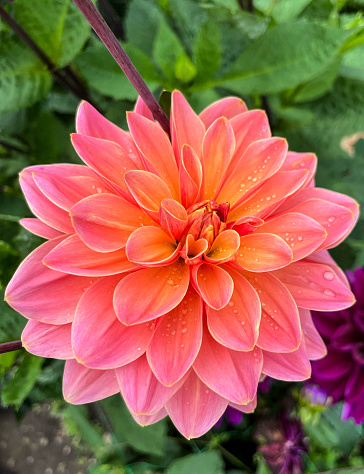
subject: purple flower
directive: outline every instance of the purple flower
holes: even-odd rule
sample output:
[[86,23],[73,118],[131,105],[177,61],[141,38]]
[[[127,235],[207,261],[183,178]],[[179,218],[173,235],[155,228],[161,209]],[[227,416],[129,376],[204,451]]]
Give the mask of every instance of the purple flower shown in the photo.
[[243,417],[243,416],[242,412],[230,406],[228,406],[224,414],[217,422],[214,426],[215,428],[219,428],[221,425],[224,419],[231,425],[233,426],[237,425],[242,421]]
[[307,438],[306,437],[300,420],[283,415],[281,419],[281,424],[283,440],[280,442],[273,443],[260,447],[259,449],[264,455],[266,461],[271,468],[274,474],[299,474],[303,472],[302,465],[302,454],[308,452]]
[[334,312],[312,312],[314,323],[326,343],[328,353],[326,357],[312,363],[312,381],[324,389],[334,402],[345,401],[342,413],[342,419],[354,418],[357,424],[364,420],[364,298],[364,269],[359,268],[352,272],[346,272],[352,290],[356,298],[356,303],[350,309]]

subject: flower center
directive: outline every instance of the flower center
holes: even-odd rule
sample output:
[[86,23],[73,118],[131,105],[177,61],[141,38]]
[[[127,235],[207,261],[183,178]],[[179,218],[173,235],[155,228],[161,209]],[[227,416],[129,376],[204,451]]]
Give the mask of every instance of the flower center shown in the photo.
[[213,200],[206,200],[198,203],[191,207],[187,210],[188,216],[188,224],[184,232],[185,236],[192,235],[195,240],[202,239],[206,239],[209,247],[210,247],[217,236],[226,229],[226,221],[230,207],[229,203],[218,204]]

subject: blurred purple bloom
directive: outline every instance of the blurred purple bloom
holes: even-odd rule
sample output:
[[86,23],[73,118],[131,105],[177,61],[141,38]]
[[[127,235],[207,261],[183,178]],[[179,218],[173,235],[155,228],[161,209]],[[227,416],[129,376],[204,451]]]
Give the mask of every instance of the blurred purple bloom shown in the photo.
[[302,463],[302,454],[308,452],[308,446],[306,437],[300,420],[295,418],[291,418],[286,415],[284,415],[281,420],[282,432],[284,440],[280,442],[273,443],[268,445],[262,446],[258,449],[264,454],[266,461],[271,468],[274,474],[299,474],[303,472]]
[[352,290],[357,300],[354,306],[348,309],[336,312],[312,312],[312,317],[317,328],[326,343],[328,352],[327,356],[320,360],[312,362],[312,381],[325,390],[335,403],[344,400],[342,419],[354,418],[357,424],[364,420],[364,298],[364,269],[359,268],[353,272],[346,272]]
[[312,404],[310,405],[323,406],[327,406],[328,402],[328,395],[326,391],[320,387],[311,383],[310,384],[310,380],[305,386],[303,390],[303,394],[306,399]]
[[221,425],[224,419],[231,425],[234,426],[238,424],[242,421],[243,417],[243,413],[236,409],[230,406],[228,406],[224,414],[217,422],[214,426],[215,428],[219,428]]

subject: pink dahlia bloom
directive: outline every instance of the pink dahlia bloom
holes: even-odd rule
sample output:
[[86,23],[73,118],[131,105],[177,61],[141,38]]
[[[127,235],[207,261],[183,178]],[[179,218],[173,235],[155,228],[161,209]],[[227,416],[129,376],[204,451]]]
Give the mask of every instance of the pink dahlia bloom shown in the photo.
[[112,124],[85,101],[79,106],[73,144],[85,165],[60,164],[29,167],[21,173],[20,184],[35,219],[23,219],[22,223],[28,230],[49,240],[28,256],[16,272],[7,289],[6,298],[11,306],[30,320],[21,336],[25,348],[33,354],[66,360],[63,387],[65,400],[77,404],[91,402],[120,392],[137,422],[144,425],[156,422],[168,414],[181,433],[188,438],[200,436],[216,423],[229,405],[246,412],[254,410],[258,383],[262,375],[284,380],[304,380],[311,376],[310,360],[322,357],[327,351],[311,320],[310,310],[337,311],[352,305],[354,300],[345,277],[325,250],[339,244],[352,229],[358,216],[358,204],[345,195],[313,187],[317,159],[313,154],[288,152],[286,140],[271,136],[266,114],[260,110],[248,110],[239,98],[222,99],[196,115],[179,91],[172,94],[171,124],[171,142],[139,99],[135,111],[128,114],[129,134]]

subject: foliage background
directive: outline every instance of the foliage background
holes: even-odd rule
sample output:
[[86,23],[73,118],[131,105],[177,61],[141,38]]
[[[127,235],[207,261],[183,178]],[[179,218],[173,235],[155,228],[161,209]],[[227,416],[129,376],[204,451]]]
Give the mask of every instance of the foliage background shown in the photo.
[[[164,90],[180,89],[198,113],[213,100],[230,95],[240,95],[250,107],[266,108],[274,134],[288,138],[291,151],[314,151],[319,157],[317,185],[346,193],[364,204],[364,0],[162,0],[99,0],[98,6],[153,92],[159,97]],[[60,391],[63,362],[43,359],[20,351],[0,356],[1,405],[14,406],[20,417],[35,403],[51,399],[70,431],[95,453],[98,461],[90,472],[95,473],[219,473],[270,472],[256,448],[268,440],[267,420],[276,424],[280,410],[286,407],[300,417],[309,439],[310,452],[304,462],[305,473],[320,472],[341,468],[340,472],[364,472],[363,428],[340,421],[340,406],[325,408],[312,406],[302,395],[300,384],[275,384],[269,394],[262,394],[255,414],[246,416],[234,429],[226,422],[197,441],[188,442],[165,420],[144,429],[134,423],[119,397],[115,396],[90,408],[65,405]],[[74,129],[74,115],[80,99],[58,82],[40,59],[12,31],[4,21],[0,21],[0,284],[2,291],[21,260],[43,241],[19,227],[18,218],[31,216],[20,191],[16,175],[26,166],[43,163],[80,162],[70,144],[69,135]],[[0,3],[49,57],[62,74],[78,76],[80,85],[79,96],[90,99],[110,120],[125,128],[125,111],[133,109],[136,92],[70,0],[16,0]],[[343,269],[364,265],[363,217],[347,241],[331,252]],[[26,321],[0,299],[0,342],[18,339]],[[168,93],[160,99],[168,109]],[[105,431],[111,432],[111,441],[105,442]]]

